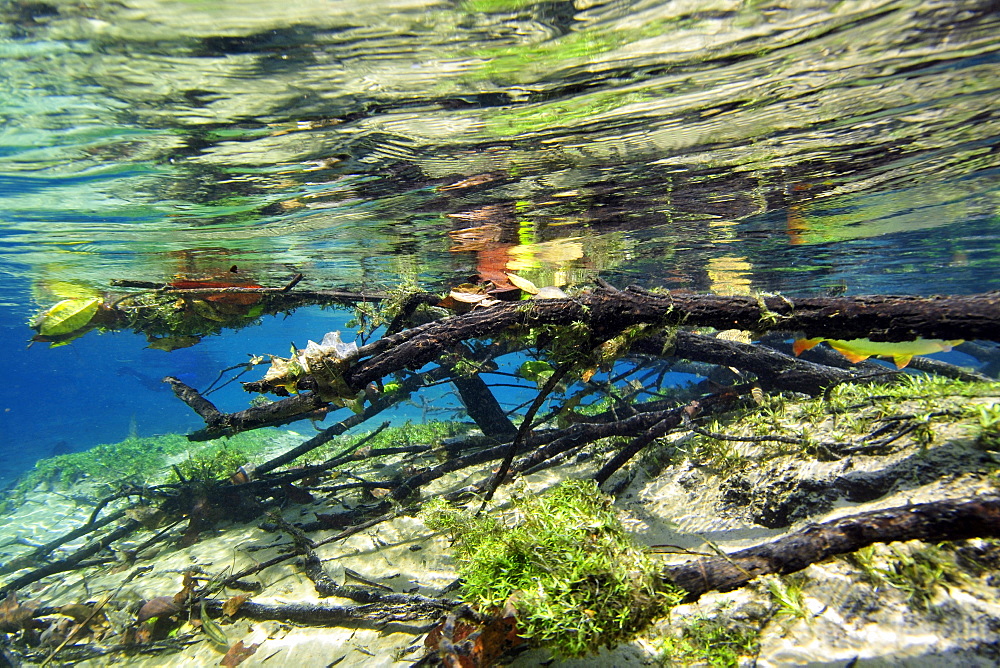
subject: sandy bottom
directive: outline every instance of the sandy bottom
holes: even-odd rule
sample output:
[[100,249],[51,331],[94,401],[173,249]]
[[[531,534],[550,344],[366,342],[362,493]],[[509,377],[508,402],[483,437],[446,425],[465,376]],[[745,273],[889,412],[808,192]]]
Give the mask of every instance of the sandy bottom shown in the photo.
[[[919,609],[899,590],[866,582],[858,568],[838,557],[812,566],[803,573],[803,614],[799,617],[781,614],[763,581],[729,594],[709,594],[695,604],[680,606],[633,641],[586,659],[554,661],[545,650],[534,649],[514,658],[513,666],[631,666],[665,664],[664,637],[675,637],[690,619],[722,617],[758,630],[758,666],[939,665],[997,665],[996,637],[1000,626],[1000,581],[987,569],[937,591],[930,609]],[[912,446],[889,457],[852,457],[849,469],[876,472],[890,466],[900,482],[893,491],[865,504],[837,498],[831,506],[782,528],[769,528],[753,522],[748,512],[725,503],[725,478],[684,461],[658,471],[638,470],[617,498],[622,520],[641,545],[670,545],[703,552],[740,549],[785,534],[803,524],[871,509],[944,498],[968,497],[997,490],[974,452],[958,459],[953,470],[923,481],[905,466],[919,464]],[[240,619],[221,625],[229,641],[260,645],[241,666],[392,666],[412,663],[424,655],[423,637],[436,620],[421,620],[375,627],[364,625],[324,628]],[[448,540],[428,530],[418,518],[402,516],[318,549],[327,570],[335,580],[351,582],[349,571],[397,591],[440,597],[457,578]],[[166,542],[139,553],[134,565],[153,568],[123,587],[106,610],[112,622],[128,623],[142,601],[178,592],[184,572],[194,569],[209,575],[243,568],[276,556],[291,542],[287,535],[262,529],[254,523],[220,523],[189,548]],[[9,572],[19,556],[85,522],[102,490],[95,483],[82,483],[66,490],[36,489],[0,523],[0,556],[6,580],[27,571]],[[22,590],[18,598],[52,606],[99,600],[118,587],[131,568],[116,572],[105,565],[54,575]],[[350,605],[349,600],[320,598],[294,558],[252,576],[264,588],[251,599],[262,604],[315,603]],[[192,643],[177,653],[122,658],[130,666],[218,666],[223,654],[197,632]],[[799,478],[822,482],[845,475],[844,462],[801,462],[769,462],[772,477],[787,476],[789,466]],[[560,466],[528,477],[521,484],[538,492],[564,479],[593,476],[600,460]],[[300,523],[342,508],[340,500],[355,505],[358,499],[347,497],[284,507],[279,511],[289,522]],[[456,473],[431,485],[425,495],[455,489],[483,479],[488,471]],[[970,448],[959,428],[937,439],[934,448],[954,448],[959,455]],[[151,534],[143,532],[117,544],[118,551],[134,548]],[[59,559],[86,543],[82,538],[59,548],[50,558]],[[77,663],[81,666],[106,666],[112,659],[104,658]],[[333,534],[329,530],[309,534],[317,542]]]

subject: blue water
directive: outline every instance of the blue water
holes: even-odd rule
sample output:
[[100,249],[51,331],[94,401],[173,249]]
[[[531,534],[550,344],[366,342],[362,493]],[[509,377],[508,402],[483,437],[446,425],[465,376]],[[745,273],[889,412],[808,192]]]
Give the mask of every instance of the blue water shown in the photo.
[[[65,297],[67,289],[114,293],[117,278],[159,282],[215,278],[232,266],[259,285],[279,286],[301,271],[308,289],[389,290],[402,278],[440,293],[478,273],[514,271],[539,284],[581,288],[596,280],[707,292],[966,294],[1000,289],[1000,22],[989,2],[738,3],[718,9],[671,2],[615,2],[578,9],[569,2],[245,3],[159,1],[144,3],[0,4],[0,340],[6,354],[0,386],[2,478],[9,479],[54,451],[76,451],[129,436],[189,431],[202,425],[158,380],[167,373],[203,389],[223,367],[242,363],[249,354],[279,354],[345,325],[349,312],[309,307],[169,353],[148,349],[146,337],[131,331],[87,335],[65,347],[27,346],[30,316]],[[450,409],[455,399],[440,387],[397,417],[424,419],[428,406]],[[223,411],[243,409],[249,397],[235,384],[211,396]],[[520,396],[499,390],[505,405],[518,405]]]

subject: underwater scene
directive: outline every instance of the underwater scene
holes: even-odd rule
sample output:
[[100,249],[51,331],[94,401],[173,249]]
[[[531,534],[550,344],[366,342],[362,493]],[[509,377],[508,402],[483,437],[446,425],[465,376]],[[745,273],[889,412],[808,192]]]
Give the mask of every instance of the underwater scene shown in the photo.
[[0,0],[0,342],[5,350],[0,410],[0,666],[743,666],[1000,666],[1000,14],[996,2],[927,0],[295,0]]

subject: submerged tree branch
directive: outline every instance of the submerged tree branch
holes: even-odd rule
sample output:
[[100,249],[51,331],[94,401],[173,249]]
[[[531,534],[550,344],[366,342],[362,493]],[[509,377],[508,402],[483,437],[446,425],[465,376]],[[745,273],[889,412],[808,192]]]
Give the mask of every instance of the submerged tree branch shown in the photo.
[[1000,536],[1000,496],[967,500],[945,500],[861,513],[821,524],[813,524],[772,542],[738,551],[725,556],[703,558],[663,570],[663,581],[687,592],[687,600],[693,601],[709,591],[729,591],[742,587],[755,578],[767,574],[787,574],[796,572],[834,555],[852,552],[872,544],[920,539],[934,542]]

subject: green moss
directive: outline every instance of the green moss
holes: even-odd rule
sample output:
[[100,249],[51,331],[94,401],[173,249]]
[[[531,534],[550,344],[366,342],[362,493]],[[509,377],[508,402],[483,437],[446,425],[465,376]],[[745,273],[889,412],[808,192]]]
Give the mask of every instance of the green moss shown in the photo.
[[697,616],[686,623],[682,628],[679,636],[665,636],[659,640],[660,661],[663,665],[672,666],[708,665],[715,667],[726,668],[738,666],[742,657],[755,656],[759,650],[757,638],[760,632],[731,622],[720,615],[713,617]]
[[[400,426],[389,427],[378,434],[367,443],[366,447],[374,449],[413,445],[425,445],[438,446],[445,439],[460,435],[468,431],[470,425],[459,422],[432,421],[424,423],[415,423],[409,422]],[[291,465],[304,465],[333,458],[340,452],[351,448],[360,440],[367,437],[370,431],[361,433],[341,436],[295,460]]]
[[952,551],[941,546],[913,542],[904,544],[897,543],[888,546],[879,544],[866,547],[848,556],[848,560],[863,571],[866,579],[876,587],[889,586],[903,593],[908,603],[917,609],[925,611],[931,609],[933,600],[939,590],[948,585],[960,583],[967,578],[958,567]]
[[[896,448],[910,441],[925,450],[936,444],[943,433],[949,438],[968,433],[984,449],[1000,448],[1000,409],[997,404],[968,401],[1000,397],[1000,383],[973,383],[926,375],[906,376],[894,383],[858,385],[844,383],[833,388],[823,396],[801,400],[792,400],[778,395],[764,396],[761,404],[720,417],[705,426],[705,431],[686,442],[681,451],[693,461],[723,473],[730,473],[761,459],[792,454],[827,458],[831,448],[870,446],[882,437],[871,437],[888,425],[911,426],[902,440],[889,444]],[[711,433],[728,438],[712,438]]]
[[593,481],[567,481],[540,495],[526,495],[515,500],[512,518],[518,518],[513,527],[499,514],[474,515],[448,507],[442,500],[433,501],[424,512],[424,520],[431,528],[448,531],[454,538],[465,600],[484,610],[497,609],[509,601],[517,608],[519,633],[563,656],[582,656],[626,640],[679,600],[675,594],[656,590],[656,566],[634,545],[618,519],[609,498],[600,493]]
[[118,303],[118,311],[125,314],[124,326],[115,325],[115,329],[128,328],[151,337],[162,336],[176,337],[185,336],[205,336],[219,333],[224,329],[238,328],[259,324],[259,318],[264,310],[263,300],[251,306],[242,306],[210,301],[196,295],[185,298],[173,293],[148,292],[134,295]]
[[167,478],[167,482],[180,482],[180,475],[185,480],[216,481],[228,479],[237,469],[250,461],[250,456],[239,447],[231,447],[224,443],[221,445],[206,449],[182,461],[175,464]]

